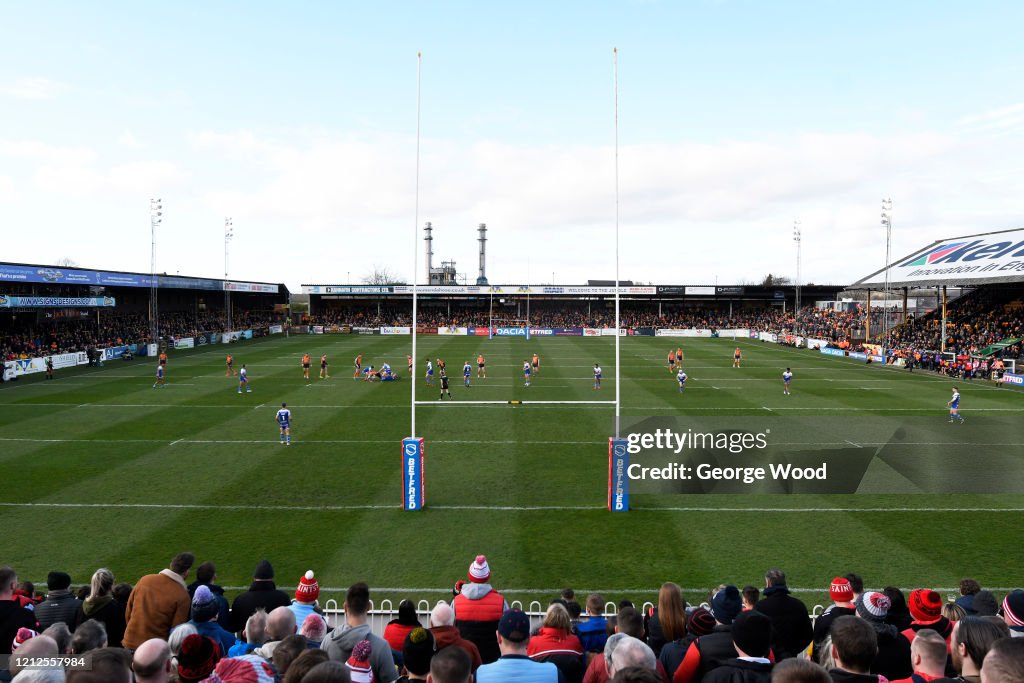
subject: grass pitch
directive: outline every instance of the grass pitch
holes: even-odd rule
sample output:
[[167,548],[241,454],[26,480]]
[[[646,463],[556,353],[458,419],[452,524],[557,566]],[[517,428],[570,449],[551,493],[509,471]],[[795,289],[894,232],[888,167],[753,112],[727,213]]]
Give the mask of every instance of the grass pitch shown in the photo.
[[[1019,588],[1022,494],[635,495],[627,515],[606,512],[607,440],[613,429],[614,407],[593,405],[467,405],[465,400],[614,400],[614,338],[488,339],[420,336],[415,368],[417,399],[438,404],[417,407],[417,433],[426,438],[426,511],[401,511],[401,440],[410,429],[409,337],[327,336],[264,339],[230,346],[237,368],[246,363],[254,393],[237,395],[237,378],[224,376],[224,346],[172,355],[165,389],[153,389],[153,362],[107,362],[106,367],[61,371],[53,382],[34,377],[0,387],[1,520],[5,531],[0,562],[15,565],[21,577],[43,583],[48,570],[63,569],[84,584],[97,566],[109,566],[121,582],[164,568],[172,555],[186,549],[216,563],[221,585],[245,587],[259,558],[272,559],[280,588],[293,590],[303,572],[314,568],[327,599],[357,580],[368,580],[376,597],[442,598],[479,552],[488,555],[495,586],[517,600],[548,599],[563,586],[602,591],[607,599],[655,600],[660,583],[675,580],[692,601],[720,582],[760,585],[766,568],[780,566],[809,603],[824,601],[831,577],[855,570],[871,586],[952,588],[968,574],[991,588]],[[621,339],[622,416],[744,416],[762,421],[802,415],[813,433],[817,418],[905,415],[934,420],[935,450],[958,438],[944,415],[952,381],[743,340],[743,368],[731,369],[733,340],[684,340],[688,386],[681,396],[663,358],[676,339],[629,337]],[[981,382],[960,386],[967,420],[984,420],[990,439],[976,448],[997,453],[1021,472],[1021,445],[997,439],[1019,423],[1024,407],[1020,393]],[[387,360],[403,378],[384,384],[353,381],[351,362],[357,353],[375,367]],[[423,360],[445,358],[455,402],[438,402],[438,389],[423,386]],[[284,400],[293,411],[292,446],[280,446],[274,415]],[[537,352],[542,369],[529,388],[523,387],[521,363]],[[782,396],[781,373],[788,365],[794,371],[793,396]],[[307,351],[315,358],[311,382],[303,380],[299,358]],[[329,354],[331,378],[317,379],[319,354]],[[594,362],[605,368],[602,391],[591,389]],[[476,380],[476,353],[486,355],[488,379]],[[462,364],[473,365],[471,389],[462,388]]]

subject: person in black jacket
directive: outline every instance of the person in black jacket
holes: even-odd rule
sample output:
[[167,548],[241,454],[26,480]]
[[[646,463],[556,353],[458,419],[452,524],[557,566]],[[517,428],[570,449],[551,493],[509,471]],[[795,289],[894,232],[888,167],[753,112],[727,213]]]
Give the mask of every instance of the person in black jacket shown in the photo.
[[17,575],[14,569],[8,566],[0,566],[0,654],[11,654],[13,642],[20,628],[37,629],[36,619],[32,611],[25,608],[14,597],[14,592],[17,585]]
[[890,680],[895,680],[910,677],[913,672],[909,640],[898,633],[895,627],[885,622],[891,603],[889,597],[880,592],[868,591],[859,596],[855,604],[857,616],[868,623],[876,631],[876,654],[870,667],[871,673],[881,675]]
[[248,591],[242,593],[234,599],[231,609],[231,626],[229,630],[237,634],[244,629],[247,619],[261,607],[269,614],[276,607],[289,606],[291,602],[287,594],[277,589],[273,580],[274,572],[272,565],[268,560],[264,559],[257,564],[253,577],[253,581]]
[[218,609],[217,623],[225,630],[230,630],[231,626],[229,606],[222,587],[216,584],[216,569],[213,562],[208,561],[201,564],[196,571],[196,580],[187,586],[191,601],[194,596],[196,589],[201,585],[206,585],[217,600]]
[[40,629],[44,630],[57,622],[64,622],[72,631],[75,624],[75,618],[82,602],[70,592],[71,578],[66,572],[52,571],[47,576],[47,586],[48,590],[46,599],[35,607],[35,614],[39,623]]
[[878,675],[869,673],[870,666],[877,653],[877,636],[874,628],[864,620],[854,616],[841,616],[833,622],[830,631],[832,641],[831,648],[832,658],[836,666],[828,671],[833,683],[877,683],[881,680]]
[[756,611],[743,611],[734,621],[732,631],[732,642],[738,657],[727,660],[702,679],[706,683],[771,683],[773,663],[769,660],[772,624],[768,617]]
[[765,574],[766,586],[763,594],[764,598],[756,604],[755,609],[771,619],[773,627],[773,635],[772,648],[778,661],[796,656],[811,643],[813,636],[813,628],[805,603],[791,596],[786,584],[785,573],[779,569],[771,569]]

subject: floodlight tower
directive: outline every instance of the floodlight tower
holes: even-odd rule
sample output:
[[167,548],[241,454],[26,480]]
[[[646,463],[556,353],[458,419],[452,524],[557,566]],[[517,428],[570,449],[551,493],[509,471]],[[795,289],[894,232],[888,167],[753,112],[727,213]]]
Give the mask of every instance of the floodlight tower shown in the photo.
[[224,311],[226,319],[225,323],[229,332],[233,328],[230,302],[230,291],[228,279],[228,265],[229,243],[234,236],[233,227],[233,219],[227,216],[224,221],[224,291],[225,295],[224,306]]
[[797,256],[797,268],[795,294],[795,311],[796,315],[795,320],[798,326],[801,303],[801,253],[802,239],[801,220],[795,219],[793,227],[793,239],[796,244]]
[[[891,197],[886,197],[882,199],[881,223],[886,229],[886,246],[884,283],[885,295],[885,300],[883,306],[883,337],[882,350],[884,355],[887,344],[889,288],[889,274],[891,259],[892,206],[892,202]],[[870,316],[870,309],[867,314]]]
[[151,245],[151,267],[149,312],[150,334],[150,343],[159,344],[158,299],[158,293],[157,280],[155,272],[155,235],[157,227],[162,223],[162,200],[158,198],[150,198]]

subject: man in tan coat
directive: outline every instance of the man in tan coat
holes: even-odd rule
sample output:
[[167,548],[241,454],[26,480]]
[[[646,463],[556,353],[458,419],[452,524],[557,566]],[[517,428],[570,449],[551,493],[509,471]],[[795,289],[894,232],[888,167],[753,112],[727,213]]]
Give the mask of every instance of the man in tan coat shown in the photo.
[[134,650],[147,640],[154,638],[166,639],[172,628],[189,620],[190,612],[190,599],[186,585],[186,579],[195,558],[192,553],[185,552],[178,555],[172,560],[168,569],[142,577],[130,595],[125,613],[126,623],[123,645],[126,649]]

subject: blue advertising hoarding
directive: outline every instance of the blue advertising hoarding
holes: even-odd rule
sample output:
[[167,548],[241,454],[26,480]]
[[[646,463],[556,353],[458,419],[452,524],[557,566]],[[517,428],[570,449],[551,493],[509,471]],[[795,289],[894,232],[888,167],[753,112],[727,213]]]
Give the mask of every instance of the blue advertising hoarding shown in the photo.
[[403,439],[403,509],[413,511],[422,509],[425,502],[423,457],[424,453],[424,441],[422,437],[416,438],[411,437]]
[[609,462],[608,501],[607,506],[609,511],[622,512],[629,511],[629,482],[628,473],[630,462],[626,439],[618,438],[609,438]]

